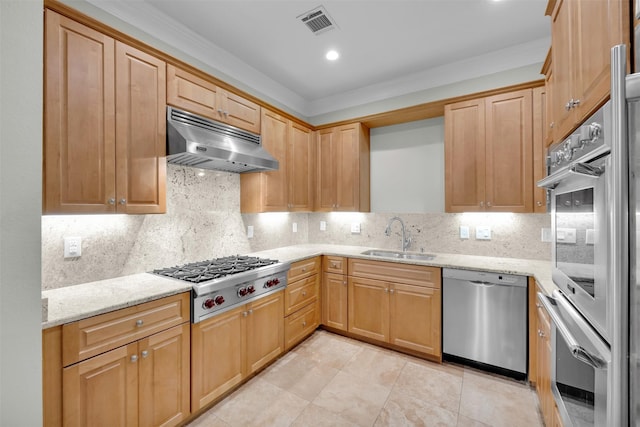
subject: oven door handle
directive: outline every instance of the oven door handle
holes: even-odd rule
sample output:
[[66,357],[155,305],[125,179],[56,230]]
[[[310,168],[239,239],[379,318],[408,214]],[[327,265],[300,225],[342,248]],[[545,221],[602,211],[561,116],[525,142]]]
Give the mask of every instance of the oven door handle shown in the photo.
[[603,165],[597,167],[584,163],[575,163],[570,167],[570,171],[577,174],[584,175],[590,177],[596,178],[602,175],[605,171],[605,166]]
[[572,356],[596,369],[606,369],[608,364],[607,360],[593,354],[580,345],[573,335],[569,330],[562,319],[557,308],[553,305],[563,305],[563,311],[567,313],[571,316],[581,316],[578,314],[574,314],[574,310],[562,295],[555,295],[558,291],[554,291],[554,297],[547,297],[539,293],[538,298],[549,314],[556,329],[562,336],[571,352]]

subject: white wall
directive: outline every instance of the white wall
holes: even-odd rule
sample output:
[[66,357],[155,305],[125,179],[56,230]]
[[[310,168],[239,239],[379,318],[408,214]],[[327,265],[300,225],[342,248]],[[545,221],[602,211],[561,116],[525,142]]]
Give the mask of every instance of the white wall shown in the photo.
[[381,213],[390,212],[417,213],[432,213],[444,212],[444,117],[391,126],[370,129],[371,157],[371,212]]
[[42,67],[43,5],[41,0],[0,0],[0,426],[42,426],[41,351],[40,217],[41,213],[42,89]]

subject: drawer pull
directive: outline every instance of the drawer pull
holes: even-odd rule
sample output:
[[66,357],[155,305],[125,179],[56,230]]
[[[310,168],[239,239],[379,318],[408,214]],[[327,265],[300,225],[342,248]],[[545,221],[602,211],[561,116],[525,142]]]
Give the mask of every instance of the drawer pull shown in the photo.
[[302,294],[303,297],[306,297],[307,293],[306,291],[303,291]]
[[332,263],[331,266],[333,268],[337,268],[337,265],[334,263]]
[[306,272],[306,267],[302,267],[302,272]]
[[307,324],[306,321],[303,321],[302,324],[303,327],[306,327]]
[[142,319],[140,319],[136,321],[136,326],[139,327],[143,326],[144,323]]

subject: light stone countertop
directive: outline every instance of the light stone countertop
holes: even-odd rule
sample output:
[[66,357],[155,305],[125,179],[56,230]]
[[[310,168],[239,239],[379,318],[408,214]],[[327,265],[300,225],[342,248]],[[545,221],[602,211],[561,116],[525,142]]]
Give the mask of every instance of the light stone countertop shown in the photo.
[[[191,284],[147,273],[141,273],[127,276],[55,289],[42,292],[42,297],[48,299],[48,318],[41,323],[44,329],[171,295],[191,290]],[[293,262],[321,255],[332,255],[429,266],[465,269],[531,276],[535,278],[544,292],[550,295],[556,287],[551,278],[551,261],[479,256],[454,254],[434,253],[435,259],[428,261],[383,258],[362,255],[363,251],[380,248],[323,244],[304,244],[251,253],[249,255],[271,258],[286,262]]]

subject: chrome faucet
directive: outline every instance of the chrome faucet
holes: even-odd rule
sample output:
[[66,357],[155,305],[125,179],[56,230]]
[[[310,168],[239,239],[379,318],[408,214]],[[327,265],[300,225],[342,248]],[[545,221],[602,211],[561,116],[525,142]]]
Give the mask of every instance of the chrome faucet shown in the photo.
[[385,230],[385,235],[390,237],[391,233],[391,226],[394,221],[398,221],[401,225],[402,239],[402,250],[403,252],[407,250],[411,244],[412,240],[411,237],[407,235],[409,232],[405,233],[405,225],[401,218],[397,216],[391,218],[388,223]]

